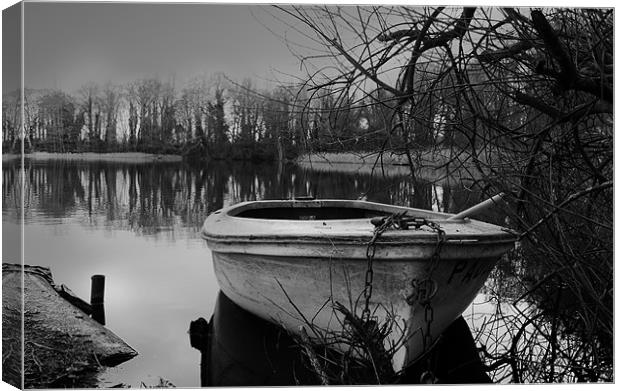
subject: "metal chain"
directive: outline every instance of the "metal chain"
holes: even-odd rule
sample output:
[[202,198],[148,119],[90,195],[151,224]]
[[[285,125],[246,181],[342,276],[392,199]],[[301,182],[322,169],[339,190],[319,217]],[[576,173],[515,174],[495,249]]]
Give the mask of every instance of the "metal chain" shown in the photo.
[[[445,243],[445,231],[436,223],[431,221],[427,221],[426,225],[437,232],[437,242],[431,259],[427,267],[425,285],[431,284],[433,286],[431,293],[422,298],[421,303],[424,309],[424,320],[426,324],[426,329],[423,333],[423,352],[426,354],[432,345],[431,325],[434,320],[434,311],[430,301],[436,293],[437,287],[436,282],[432,279],[432,275],[440,260],[440,253],[444,243]],[[435,383],[437,380],[432,371],[431,358],[429,355],[426,363],[427,369],[422,375],[420,379],[422,383]]]
[[[362,319],[365,323],[370,321],[370,300],[372,295],[373,273],[373,262],[376,251],[376,240],[391,226],[396,229],[407,230],[411,224],[416,229],[426,226],[437,233],[437,239],[434,251],[427,265],[424,279],[413,279],[411,283],[413,290],[412,294],[406,298],[407,303],[411,305],[418,303],[422,305],[424,310],[424,320],[426,328],[423,332],[423,352],[426,353],[432,345],[431,326],[434,319],[434,312],[431,302],[437,290],[437,284],[432,275],[440,260],[440,253],[445,241],[445,232],[438,223],[422,218],[405,217],[405,212],[371,220],[376,227],[372,238],[368,244],[366,253],[367,261],[367,268],[365,278],[364,295],[365,303],[362,313]],[[427,368],[420,378],[422,383],[436,383],[436,378],[431,369],[430,356],[427,360]]]
[[432,275],[440,260],[440,253],[445,240],[445,231],[435,222],[424,219],[415,223],[417,229],[424,225],[426,225],[437,233],[437,240],[435,248],[429,262],[427,263],[425,277],[421,279],[415,278],[410,282],[413,289],[412,294],[406,298],[407,303],[411,305],[418,303],[424,305],[432,299],[436,292],[437,288],[436,282],[432,279]]
[[427,268],[427,278],[421,281],[416,280],[412,280],[412,286],[415,292],[406,300],[412,304],[415,302],[419,302],[423,304],[431,299],[434,295],[436,291],[436,283],[432,280],[431,276],[439,261],[441,248],[445,240],[445,233],[437,223],[426,219],[406,217],[406,212],[401,212],[385,217],[371,220],[376,227],[372,238],[368,244],[366,253],[367,261],[367,268],[365,276],[364,296],[365,302],[364,308],[362,312],[362,320],[367,321],[370,319],[370,302],[372,295],[374,270],[373,272],[373,262],[376,251],[376,243],[378,239],[388,228],[393,227],[394,229],[407,230],[411,224],[417,229],[425,225],[437,232],[438,237],[436,246],[430,262]]
[[[424,333],[423,344],[423,349],[425,352],[429,349],[432,342],[431,329],[431,324],[434,319],[434,312],[431,304],[431,300],[434,296],[437,288],[436,283],[432,278],[432,275],[440,260],[440,253],[445,240],[445,231],[436,223],[428,220],[426,224],[437,233],[437,240],[434,251],[426,270],[426,277],[423,284],[419,284],[427,287],[425,291],[427,293],[420,298],[420,303],[424,308],[424,318],[426,325],[426,332]],[[428,289],[428,285],[432,285],[432,289]]]
[[445,232],[438,223],[431,221],[426,221],[426,225],[437,233],[437,240],[435,248],[428,267],[427,274],[428,278],[430,278],[440,260],[440,253],[444,243],[445,243]]
[[373,222],[376,226],[372,238],[368,244],[366,253],[367,263],[367,268],[365,276],[364,296],[365,302],[361,318],[364,322],[368,322],[370,319],[370,302],[372,295],[374,270],[373,272],[373,262],[376,251],[376,242],[383,232],[385,232],[388,228],[394,224],[395,220],[404,215],[404,211],[403,213],[391,215],[381,219],[378,223]]

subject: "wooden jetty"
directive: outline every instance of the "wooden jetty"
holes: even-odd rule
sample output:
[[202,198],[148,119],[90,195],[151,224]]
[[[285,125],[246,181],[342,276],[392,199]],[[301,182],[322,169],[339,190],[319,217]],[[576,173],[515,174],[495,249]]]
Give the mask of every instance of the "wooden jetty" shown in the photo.
[[3,263],[2,272],[2,291],[3,381],[20,388],[83,387],[93,387],[97,385],[96,375],[104,368],[117,365],[136,356],[137,352],[129,346],[119,337],[89,316],[89,304],[75,297],[65,286],[55,286],[50,270],[46,267]]

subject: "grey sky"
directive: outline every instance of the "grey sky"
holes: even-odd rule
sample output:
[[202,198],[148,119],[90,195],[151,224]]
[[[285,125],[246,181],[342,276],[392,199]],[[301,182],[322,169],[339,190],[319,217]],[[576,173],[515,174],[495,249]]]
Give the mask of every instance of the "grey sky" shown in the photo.
[[21,30],[21,18],[20,20],[21,10],[19,4],[15,4],[10,7],[3,10],[2,37],[2,76],[3,92],[18,89],[21,77],[20,56],[21,46],[18,38]]
[[234,78],[253,77],[257,79],[273,77],[269,73],[274,69],[290,73],[299,73],[299,64],[283,43],[259,23],[274,21],[259,5],[124,3],[49,3],[27,2],[25,8],[25,85],[31,88],[59,88],[66,91],[73,91],[89,81],[123,83],[142,77],[157,76],[164,80],[174,77],[177,83],[182,84],[190,77],[222,71]]

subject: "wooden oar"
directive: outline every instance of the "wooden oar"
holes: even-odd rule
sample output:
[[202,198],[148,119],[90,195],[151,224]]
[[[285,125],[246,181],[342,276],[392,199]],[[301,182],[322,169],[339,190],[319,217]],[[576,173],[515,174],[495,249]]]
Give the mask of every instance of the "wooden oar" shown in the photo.
[[505,196],[505,193],[502,192],[484,201],[448,218],[447,220],[458,220],[466,218],[479,213],[493,206]]
[[[481,212],[493,206],[506,195],[502,192],[484,201],[446,219],[447,220],[461,220]],[[397,216],[395,215],[397,221],[400,229],[408,229],[408,227],[413,225],[417,229],[422,225],[426,224],[426,219],[417,217],[408,217],[402,213]],[[371,219],[371,223],[376,227],[379,227],[384,224],[388,216],[379,216]]]

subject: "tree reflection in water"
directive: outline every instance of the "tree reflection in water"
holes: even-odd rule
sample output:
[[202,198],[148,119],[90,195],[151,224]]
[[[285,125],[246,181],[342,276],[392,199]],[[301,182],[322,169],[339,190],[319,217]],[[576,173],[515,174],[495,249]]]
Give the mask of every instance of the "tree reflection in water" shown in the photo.
[[[311,195],[320,198],[358,199],[444,211],[458,210],[476,202],[478,194],[460,188],[421,182],[413,182],[402,176],[385,176],[360,173],[356,174],[305,170],[292,165],[285,166],[214,162],[201,167],[178,163],[143,164],[63,161],[38,162],[26,160],[25,167],[24,203],[26,220],[37,220],[41,218],[75,218],[87,225],[101,225],[115,229],[128,229],[139,234],[152,235],[178,227],[191,228],[198,231],[209,214],[227,205],[249,200],[272,199],[288,199],[303,195]],[[21,201],[21,185],[18,163],[6,163],[3,168],[3,197],[6,217],[16,219]]]

